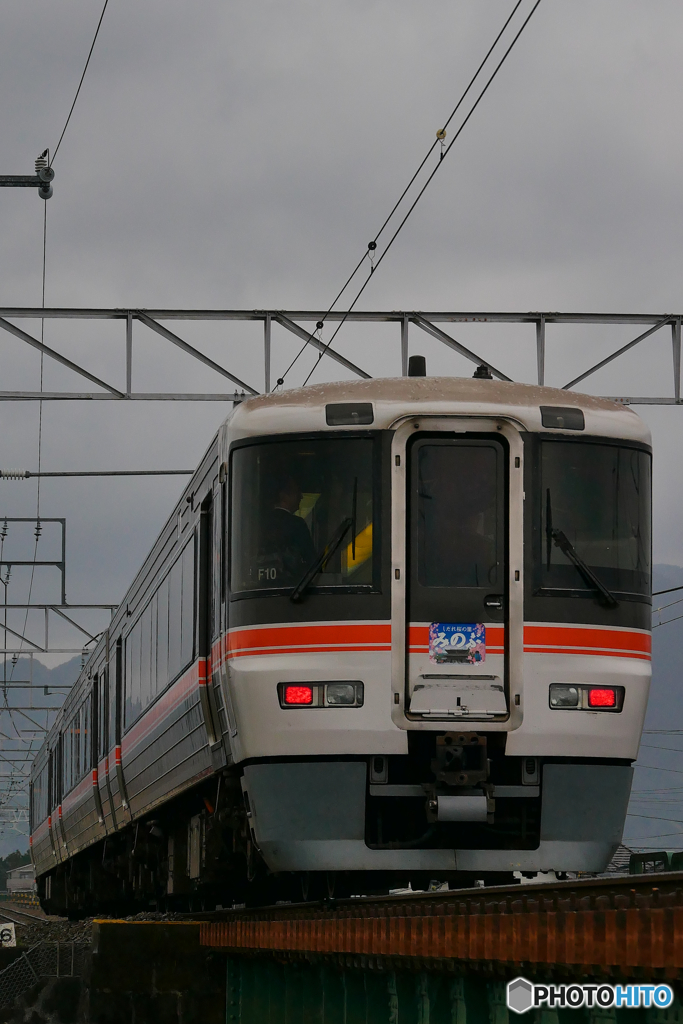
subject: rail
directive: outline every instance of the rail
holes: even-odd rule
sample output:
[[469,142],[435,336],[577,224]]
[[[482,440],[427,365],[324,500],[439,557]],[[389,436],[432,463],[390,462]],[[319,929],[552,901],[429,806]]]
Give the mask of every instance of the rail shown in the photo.
[[427,893],[294,905],[282,905],[256,910],[240,909],[218,913],[200,923],[200,944],[238,955],[269,955],[288,959],[332,961],[340,965],[395,969],[408,962],[422,970],[488,969],[538,971],[560,968],[580,968],[582,975],[628,977],[683,978],[683,872],[665,873]]

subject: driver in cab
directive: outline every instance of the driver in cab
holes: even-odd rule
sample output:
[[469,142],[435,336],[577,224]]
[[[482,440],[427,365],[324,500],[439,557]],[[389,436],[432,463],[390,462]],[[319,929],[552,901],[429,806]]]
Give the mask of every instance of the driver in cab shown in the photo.
[[293,476],[287,475],[276,483],[273,506],[266,515],[264,524],[263,543],[259,581],[285,585],[298,582],[315,558],[316,554],[310,532],[303,518],[297,515],[303,496],[300,486]]

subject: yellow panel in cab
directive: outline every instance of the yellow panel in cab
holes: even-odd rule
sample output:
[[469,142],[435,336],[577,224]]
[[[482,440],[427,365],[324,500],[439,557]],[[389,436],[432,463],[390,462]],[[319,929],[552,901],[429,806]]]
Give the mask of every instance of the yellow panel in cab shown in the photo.
[[351,572],[368,560],[372,554],[372,523],[370,523],[355,537],[355,560],[352,555],[352,543],[348,544],[345,551],[346,571]]

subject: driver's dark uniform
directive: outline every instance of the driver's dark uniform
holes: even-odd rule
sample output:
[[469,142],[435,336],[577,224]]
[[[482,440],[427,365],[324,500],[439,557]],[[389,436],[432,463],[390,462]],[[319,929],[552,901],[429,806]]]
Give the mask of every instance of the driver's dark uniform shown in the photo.
[[302,518],[280,507],[270,510],[264,518],[263,542],[259,562],[262,566],[276,570],[276,580],[282,584],[297,583],[314,560],[316,555],[312,539],[307,526]]

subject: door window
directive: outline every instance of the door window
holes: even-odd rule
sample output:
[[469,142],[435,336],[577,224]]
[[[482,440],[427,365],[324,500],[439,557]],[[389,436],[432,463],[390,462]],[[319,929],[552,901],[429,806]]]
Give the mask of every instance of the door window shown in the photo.
[[419,446],[417,453],[417,571],[419,585],[426,587],[459,588],[495,588],[501,584],[497,473],[497,450],[491,445],[471,445],[447,443],[427,443]]

